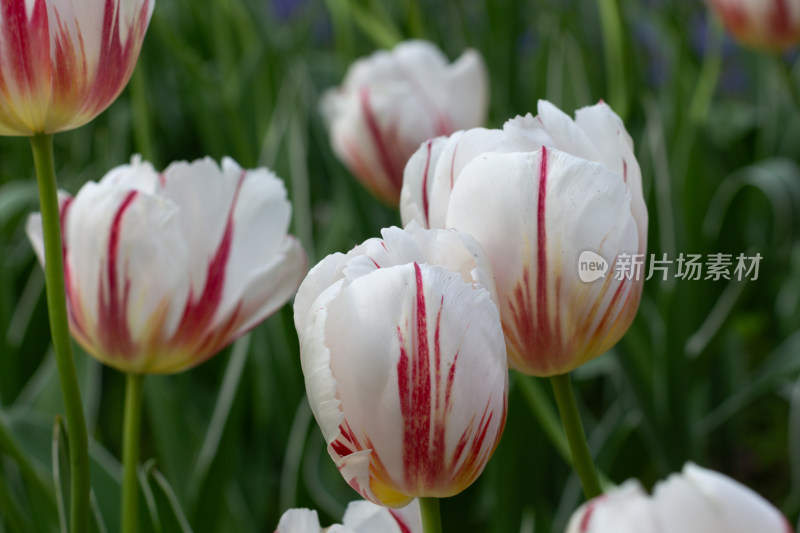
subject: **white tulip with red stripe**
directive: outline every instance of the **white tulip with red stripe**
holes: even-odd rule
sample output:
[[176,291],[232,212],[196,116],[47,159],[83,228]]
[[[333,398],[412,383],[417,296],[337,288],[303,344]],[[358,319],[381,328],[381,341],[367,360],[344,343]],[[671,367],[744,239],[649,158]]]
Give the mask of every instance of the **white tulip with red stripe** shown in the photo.
[[416,499],[401,509],[389,509],[364,500],[349,502],[341,525],[336,524],[324,529],[320,525],[316,511],[305,509],[290,509],[282,515],[276,533],[353,533],[423,533],[419,503]]
[[710,7],[719,16],[726,28],[744,45],[762,49],[778,51],[797,44],[800,40],[800,0],[708,0]]
[[39,133],[53,133],[78,127],[88,122],[109,106],[124,88],[134,69],[156,0],[0,0],[0,135],[28,136]]
[[[99,360],[127,373],[174,373],[203,362],[281,307],[294,294],[306,270],[306,257],[298,241],[286,234],[291,210],[282,181],[266,169],[242,170],[232,159],[223,159],[221,167],[208,158],[190,163],[175,163],[159,174],[147,163],[135,158],[131,164],[112,169],[99,183],[88,182],[75,197],[60,195],[66,289],[71,333],[80,345]],[[30,216],[27,231],[40,261],[44,262],[41,220],[39,214]]]
[[408,159],[426,139],[481,125],[485,118],[488,105],[488,79],[485,66],[479,53],[469,49],[451,66],[442,52],[431,43],[416,40],[400,43],[391,51],[380,51],[357,61],[351,66],[341,86],[326,92],[321,103],[322,111],[329,125],[332,147],[337,155],[366,188],[388,204],[396,205],[400,195],[404,167]]
[[792,528],[783,515],[761,496],[745,486],[722,474],[688,463],[680,474],[674,474],[654,487],[652,496],[648,496],[639,483],[633,479],[617,488],[586,503],[572,515],[566,533],[789,533],[793,533]]
[[508,377],[502,330],[491,290],[491,271],[479,245],[469,236],[455,231],[425,230],[413,224],[403,230],[392,228],[383,230],[383,239],[370,239],[347,254],[332,254],[313,268],[302,285],[295,301],[295,323],[300,339],[302,365],[309,402],[328,445],[328,451],[346,481],[366,499],[391,507],[401,507],[416,497],[447,497],[462,491],[479,476],[500,438],[506,418]]
[[[624,254],[631,256],[646,253],[647,213],[642,194],[641,175],[629,137],[619,117],[604,103],[579,110],[574,121],[548,102],[540,101],[538,117],[529,115],[508,121],[502,130],[474,129],[424,143],[407,164],[400,210],[405,223],[413,220],[426,227],[455,228],[471,234],[482,244],[492,263],[511,367],[529,375],[548,376],[566,373],[611,348],[634,320],[645,275],[615,276],[615,261]],[[581,281],[578,274],[580,253],[588,250],[597,253],[611,264],[606,277],[591,283]]]

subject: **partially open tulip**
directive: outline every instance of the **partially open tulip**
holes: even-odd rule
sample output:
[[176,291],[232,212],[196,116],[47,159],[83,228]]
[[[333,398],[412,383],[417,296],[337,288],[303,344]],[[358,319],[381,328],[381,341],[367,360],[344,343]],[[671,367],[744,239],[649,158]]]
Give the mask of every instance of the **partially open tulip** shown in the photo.
[[156,0],[0,0],[0,135],[28,136],[39,133],[53,133],[78,127],[88,122],[109,106],[123,89],[133,72]]
[[709,5],[722,21],[727,30],[733,34],[736,39],[746,46],[769,50],[781,50],[800,42],[800,0],[708,0]]
[[346,481],[367,500],[391,507],[402,507],[416,497],[446,497],[461,492],[478,477],[499,441],[506,418],[508,380],[504,342],[498,314],[490,289],[491,273],[480,246],[470,237],[460,232],[423,230],[414,223],[404,230],[393,228],[382,230],[383,239],[371,239],[346,254],[332,254],[313,268],[301,286],[295,301],[295,323],[301,342],[301,361],[309,402],[328,446],[328,451]]
[[426,139],[481,125],[485,119],[488,103],[488,82],[485,66],[479,52],[468,50],[450,66],[445,56],[433,44],[423,41],[408,41],[399,44],[391,51],[380,51],[357,61],[351,66],[341,86],[326,92],[322,101],[322,111],[328,123],[334,152],[367,189],[388,204],[396,206],[400,195],[404,167],[408,159]]
[[[622,337],[635,316],[645,277],[634,268],[621,269],[623,258],[633,267],[635,254],[642,257],[646,250],[647,213],[642,194],[641,176],[630,138],[618,116],[604,103],[578,110],[575,121],[548,102],[540,101],[536,118],[530,115],[509,120],[502,130],[471,129],[424,143],[407,164],[400,208],[404,223],[413,220],[426,227],[459,229],[476,237],[491,259],[511,367],[529,375],[544,376],[562,375],[609,349]],[[582,253],[589,251],[594,263],[607,265],[602,277],[585,281],[578,275]]]
[[[297,240],[286,234],[291,210],[282,181],[266,169],[242,170],[232,159],[223,159],[221,167],[208,158],[189,163],[175,163],[159,174],[150,164],[134,158],[131,164],[112,169],[99,183],[87,182],[74,198],[62,193],[60,204],[66,290],[71,332],[79,344],[100,361],[127,373],[173,373],[203,362],[281,307],[294,294],[306,270],[305,255]],[[30,216],[27,230],[38,257],[44,263],[41,221],[39,214]]]
[[681,474],[674,474],[654,487],[652,496],[648,496],[639,483],[633,479],[617,488],[586,503],[572,515],[566,533],[789,533],[793,533],[792,528],[781,513],[763,498],[745,486],[722,474],[687,463]]
[[364,500],[349,502],[342,524],[336,524],[323,529],[320,525],[316,511],[305,509],[290,509],[282,515],[276,533],[353,533],[423,533],[419,503],[415,500],[401,509],[389,509]]

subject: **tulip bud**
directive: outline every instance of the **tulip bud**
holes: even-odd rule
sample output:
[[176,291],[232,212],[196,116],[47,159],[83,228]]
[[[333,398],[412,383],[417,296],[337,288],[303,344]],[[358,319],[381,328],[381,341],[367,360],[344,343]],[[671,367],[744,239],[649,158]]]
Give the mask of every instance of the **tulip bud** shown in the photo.
[[[128,373],[174,373],[203,362],[281,307],[294,293],[306,270],[306,257],[298,241],[286,234],[291,210],[282,181],[266,169],[242,170],[232,159],[223,159],[221,168],[209,158],[189,163],[174,163],[159,175],[149,163],[134,158],[131,164],[112,169],[99,183],[87,182],[74,198],[62,192],[60,205],[66,292],[71,333],[84,349],[104,363]],[[28,219],[27,232],[40,261],[44,263],[41,217],[37,213]]]
[[778,51],[796,44],[800,41],[800,1],[796,0],[708,0],[711,8],[722,21],[727,30],[743,45],[755,48]]
[[[538,117],[529,115],[508,121],[502,130],[472,129],[424,143],[407,164],[400,208],[404,224],[414,220],[425,227],[457,229],[471,234],[482,244],[492,264],[511,367],[529,375],[548,376],[566,373],[609,349],[622,337],[635,316],[645,276],[635,272],[619,277],[615,270],[618,257],[644,256],[646,249],[647,213],[642,194],[641,176],[630,138],[618,116],[604,103],[578,110],[575,121],[546,101],[539,101]],[[579,270],[581,254],[588,250],[610,266],[599,279],[580,279]]]
[[586,503],[573,514],[567,528],[567,533],[662,533],[666,532],[697,533],[793,533],[791,527],[781,513],[755,492],[724,475],[687,463],[681,474],[674,474],[654,487],[652,496],[648,496],[637,481],[631,480],[617,488]]
[[329,127],[333,150],[365,187],[387,204],[397,205],[402,183],[404,165],[422,142],[429,138],[449,134],[456,130],[479,126],[485,119],[488,103],[488,81],[485,66],[479,53],[468,49],[453,65],[448,65],[446,57],[433,44],[423,41],[408,41],[399,44],[391,52],[381,51],[355,62],[349,69],[342,85],[325,93],[320,105]]
[[39,133],[52,133],[72,129],[89,122],[112,103],[123,89],[133,72],[156,0],[57,1],[53,0],[0,0],[0,135],[30,136]]
[[328,446],[328,451],[346,481],[368,501],[391,507],[402,507],[416,497],[447,497],[461,492],[479,476],[499,440],[506,418],[508,379],[504,342],[497,309],[486,283],[491,284],[491,274],[480,246],[469,236],[455,231],[423,230],[413,223],[404,230],[393,228],[382,230],[383,239],[371,239],[345,254],[332,254],[313,268],[302,284],[295,301],[295,324],[300,338],[301,360],[309,402]]

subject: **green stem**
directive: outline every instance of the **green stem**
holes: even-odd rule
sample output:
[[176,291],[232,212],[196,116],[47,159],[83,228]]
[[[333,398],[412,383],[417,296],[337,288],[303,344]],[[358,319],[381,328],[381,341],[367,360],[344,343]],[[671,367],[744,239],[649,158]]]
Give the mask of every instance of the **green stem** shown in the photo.
[[719,22],[713,17],[709,31],[709,43],[700,72],[700,76],[695,88],[689,111],[689,116],[696,125],[705,123],[711,101],[718,83],[722,65],[722,52],[724,33]]
[[550,378],[559,411],[573,458],[573,466],[581,480],[586,498],[590,499],[600,495],[602,491],[583,428],[572,388],[569,373]]
[[628,116],[628,96],[625,63],[624,28],[619,0],[598,0],[599,13],[603,35],[609,104],[623,120]]
[[88,531],[90,487],[88,449],[88,437],[70,341],[64,279],[60,217],[51,134],[37,134],[30,138],[38,184],[45,254],[45,279],[51,335],[65,410],[69,442],[71,490],[70,515],[70,532],[77,533]]
[[153,146],[150,119],[151,113],[148,112],[148,102],[146,78],[144,67],[140,64],[135,69],[131,78],[130,90],[131,92],[131,104],[133,131],[135,147],[146,161],[156,164]]
[[439,498],[424,497],[418,499],[420,507],[422,520],[423,533],[441,533],[442,531]]
[[124,469],[122,495],[121,533],[138,533],[138,495],[139,491],[137,473],[140,451],[140,438],[142,402],[143,374],[128,374],[126,378],[126,391],[123,436],[123,465]]
[[572,465],[572,458],[568,442],[563,432],[551,400],[547,398],[547,394],[540,384],[542,382],[539,378],[518,374],[516,381],[520,387],[529,407],[540,426],[549,439],[556,450],[568,464]]

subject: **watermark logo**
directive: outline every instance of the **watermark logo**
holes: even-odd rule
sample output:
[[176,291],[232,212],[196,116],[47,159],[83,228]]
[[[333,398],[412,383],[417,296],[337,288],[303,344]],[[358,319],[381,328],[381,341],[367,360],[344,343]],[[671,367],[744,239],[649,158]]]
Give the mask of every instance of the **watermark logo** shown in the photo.
[[608,261],[600,255],[592,251],[588,250],[580,253],[578,264],[578,274],[582,282],[590,283],[598,279],[605,277],[609,269]]
[[[758,280],[761,257],[760,253],[750,256],[741,253],[737,255],[720,253],[700,254],[688,254],[680,253],[678,257],[671,260],[665,252],[659,257],[655,254],[650,254],[648,262],[645,254],[618,253],[613,264],[613,276],[615,280],[648,280],[656,276],[665,282],[669,278],[692,281],[702,280],[721,281],[719,280],[752,281]],[[602,256],[592,251],[585,251],[580,254],[578,262],[578,273],[582,282],[590,283],[607,276],[609,272],[609,264]]]

